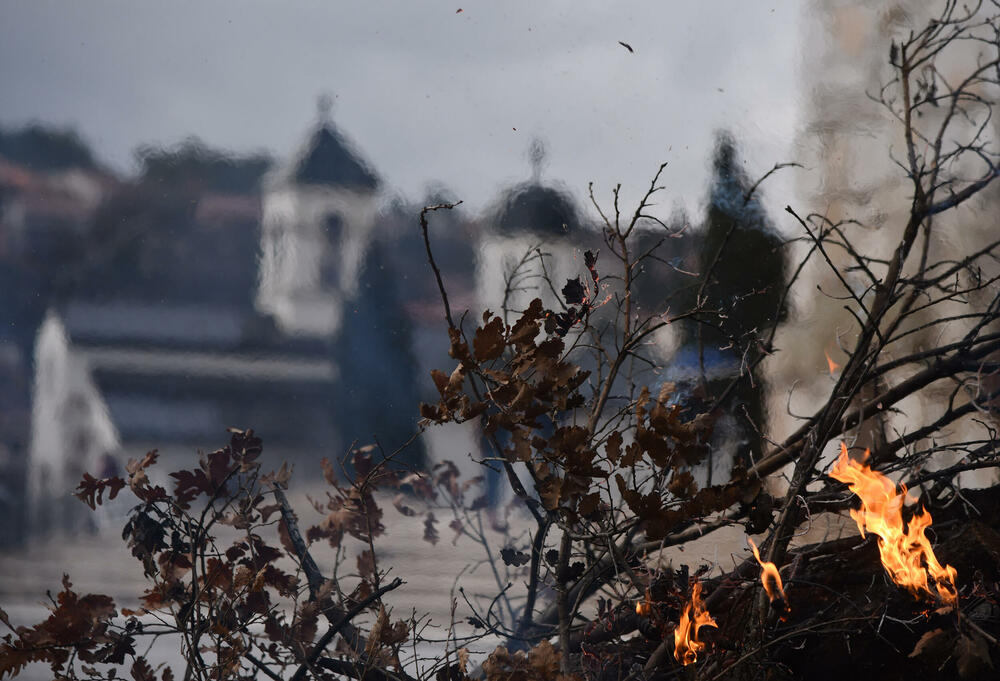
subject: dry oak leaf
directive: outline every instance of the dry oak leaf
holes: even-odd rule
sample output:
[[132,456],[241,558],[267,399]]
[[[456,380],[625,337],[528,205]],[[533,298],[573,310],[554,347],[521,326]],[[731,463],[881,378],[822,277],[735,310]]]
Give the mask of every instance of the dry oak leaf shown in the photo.
[[[504,325],[500,317],[494,317],[487,324],[477,329],[473,341],[473,346],[476,359],[481,362],[489,361],[500,357],[505,347],[504,332]],[[484,314],[484,321],[489,312]]]

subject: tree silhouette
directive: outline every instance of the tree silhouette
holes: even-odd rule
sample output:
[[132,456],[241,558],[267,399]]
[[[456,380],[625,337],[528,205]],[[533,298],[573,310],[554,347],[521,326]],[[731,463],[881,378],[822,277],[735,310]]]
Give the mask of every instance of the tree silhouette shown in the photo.
[[[696,344],[704,397],[710,401],[719,399],[735,375],[742,378],[731,392],[725,408],[736,415],[751,448],[759,452],[762,444],[760,430],[765,422],[764,385],[759,371],[746,362],[747,351],[776,321],[787,272],[785,256],[781,249],[782,241],[766,214],[753,185],[742,165],[734,138],[726,131],[717,135],[712,165],[713,171],[706,214],[695,242],[699,250],[697,271],[703,276],[699,287],[689,289],[689,295],[699,296],[707,311],[696,325],[689,325],[688,344]],[[705,365],[712,362],[725,364],[713,373]],[[710,372],[717,378],[708,380]]]
[[[411,342],[411,325],[401,304],[395,281],[388,271],[382,245],[377,241],[372,244],[358,283],[358,292],[354,299],[346,303],[340,333],[333,350],[339,367],[342,387],[337,399],[337,420],[348,443],[356,439],[360,445],[369,444],[376,433],[387,454],[406,442],[416,430],[418,414],[414,406],[419,403],[419,390]],[[406,449],[405,463],[419,463],[424,457],[422,445],[419,441]]]

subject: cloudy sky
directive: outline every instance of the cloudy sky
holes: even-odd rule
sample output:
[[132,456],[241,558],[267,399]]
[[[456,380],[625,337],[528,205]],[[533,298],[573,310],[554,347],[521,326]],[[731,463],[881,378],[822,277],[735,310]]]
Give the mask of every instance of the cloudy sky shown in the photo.
[[285,157],[299,145],[316,115],[316,98],[326,92],[334,97],[333,119],[395,190],[417,201],[429,184],[443,184],[476,209],[490,203],[500,186],[529,176],[528,148],[533,137],[543,138],[548,148],[545,178],[562,182],[582,199],[591,179],[600,191],[622,181],[626,198],[635,197],[661,161],[668,161],[665,203],[678,202],[693,209],[703,200],[713,131],[725,126],[739,137],[753,174],[788,158],[799,121],[802,3],[735,0],[612,2],[581,0],[480,2],[285,0],[108,1],[6,0],[0,7],[0,123],[8,127],[34,120],[76,126],[106,162],[123,171],[132,167],[132,150],[140,143],[170,144],[193,134],[212,144],[239,150],[264,149]]

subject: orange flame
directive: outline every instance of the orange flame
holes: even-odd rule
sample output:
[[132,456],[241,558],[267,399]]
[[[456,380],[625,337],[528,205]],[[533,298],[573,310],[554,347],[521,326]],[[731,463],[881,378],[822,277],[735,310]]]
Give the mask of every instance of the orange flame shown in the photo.
[[835,372],[841,368],[841,365],[833,360],[830,356],[828,352],[824,349],[824,354],[826,358],[828,365],[829,374],[832,376]]
[[701,591],[701,582],[696,582],[692,588],[691,601],[687,604],[682,612],[678,625],[674,631],[675,646],[674,653],[674,658],[683,665],[688,665],[697,661],[698,653],[706,647],[706,643],[698,639],[699,630],[703,626],[717,627],[716,622],[705,609],[700,597]]
[[637,615],[645,617],[650,615],[652,608],[650,590],[646,588],[645,596],[643,599],[637,600],[635,608]]
[[747,541],[752,551],[755,558],[762,568],[761,579],[762,583],[771,603],[778,601],[787,609],[787,600],[784,593],[782,580],[779,572],[775,564],[769,561],[763,561],[753,540],[747,537]]
[[[850,511],[863,537],[866,532],[876,535],[882,564],[896,584],[906,589],[917,598],[921,595],[935,596],[945,603],[953,606],[957,604],[956,570],[949,565],[942,566],[936,557],[925,532],[932,522],[931,514],[923,509],[912,517],[908,527],[904,527],[901,512],[906,495],[905,484],[898,493],[895,484],[887,477],[849,458],[846,445],[842,442],[840,455],[829,475],[837,480],[848,484],[850,490],[859,496],[862,502],[861,509]],[[934,581],[934,592],[929,585],[929,577]]]

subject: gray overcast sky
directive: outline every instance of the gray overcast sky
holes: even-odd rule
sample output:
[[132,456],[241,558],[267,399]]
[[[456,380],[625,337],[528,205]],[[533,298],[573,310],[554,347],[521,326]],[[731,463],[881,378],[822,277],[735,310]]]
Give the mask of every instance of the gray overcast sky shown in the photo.
[[723,126],[736,132],[754,175],[789,157],[798,122],[801,86],[800,3],[735,0],[620,2],[565,1],[443,2],[188,0],[0,0],[0,124],[10,126],[34,119],[77,127],[102,158],[121,170],[130,168],[133,147],[142,143],[168,144],[193,134],[210,143],[240,150],[263,148],[285,157],[301,143],[322,92],[335,95],[334,119],[393,188],[416,200],[429,183],[443,183],[477,210],[492,200],[499,185],[528,177],[527,148],[534,135],[544,139],[549,150],[545,178],[562,181],[581,199],[589,179],[605,191],[621,180],[626,198],[636,197],[660,161],[668,160],[666,204],[677,200],[694,209],[704,196],[712,131]]

